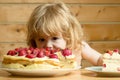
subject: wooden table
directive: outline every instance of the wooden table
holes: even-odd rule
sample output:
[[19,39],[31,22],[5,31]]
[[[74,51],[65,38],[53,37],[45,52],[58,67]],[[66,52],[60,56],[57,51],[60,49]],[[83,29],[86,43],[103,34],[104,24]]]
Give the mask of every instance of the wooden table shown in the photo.
[[0,80],[120,80],[120,77],[103,77],[97,76],[97,74],[93,72],[85,70],[86,69],[79,69],[81,70],[74,71],[69,74],[63,76],[49,77],[28,77],[18,76],[14,76],[9,73],[5,71],[0,70]]

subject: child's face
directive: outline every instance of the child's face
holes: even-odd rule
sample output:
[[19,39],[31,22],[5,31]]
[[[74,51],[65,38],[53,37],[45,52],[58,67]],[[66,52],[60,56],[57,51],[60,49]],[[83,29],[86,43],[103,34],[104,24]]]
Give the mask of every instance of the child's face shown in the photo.
[[66,47],[66,41],[63,39],[62,35],[57,35],[59,36],[49,36],[39,37],[35,39],[36,44],[38,48],[41,48],[50,47],[54,49],[55,48],[65,49]]

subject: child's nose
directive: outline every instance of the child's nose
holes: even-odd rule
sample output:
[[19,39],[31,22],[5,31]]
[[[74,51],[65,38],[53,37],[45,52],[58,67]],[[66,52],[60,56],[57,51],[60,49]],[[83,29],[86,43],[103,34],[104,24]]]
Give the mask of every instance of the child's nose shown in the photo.
[[47,41],[46,46],[47,47],[51,47],[52,49],[53,46],[51,41]]

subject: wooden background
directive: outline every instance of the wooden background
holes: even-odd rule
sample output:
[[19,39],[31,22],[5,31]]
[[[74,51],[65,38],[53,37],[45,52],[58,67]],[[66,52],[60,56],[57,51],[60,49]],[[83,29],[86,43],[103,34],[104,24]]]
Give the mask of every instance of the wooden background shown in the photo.
[[[103,54],[105,50],[118,48],[119,50],[120,48],[120,0],[60,0],[66,3],[70,8],[70,9],[80,22],[81,23],[86,35],[87,40],[91,47],[92,47]],[[0,57],[2,61],[2,58],[3,54],[6,54],[8,50],[13,49],[17,47],[26,47],[26,31],[27,33],[26,27],[26,23],[30,15],[34,8],[40,4],[43,4],[49,2],[56,1],[54,0],[0,0]],[[83,60],[86,66],[91,64],[86,63],[87,62]]]

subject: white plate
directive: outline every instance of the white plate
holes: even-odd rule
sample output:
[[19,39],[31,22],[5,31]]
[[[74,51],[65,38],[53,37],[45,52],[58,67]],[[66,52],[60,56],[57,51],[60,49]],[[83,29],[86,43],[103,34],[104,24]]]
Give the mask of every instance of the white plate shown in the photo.
[[34,70],[26,69],[25,70],[21,69],[15,69],[1,68],[1,69],[10,73],[13,75],[26,76],[57,76],[64,75],[70,73],[70,72],[76,70],[78,70],[82,67],[78,67],[74,69],[41,69],[37,70],[39,69]]
[[109,76],[114,77],[119,76],[120,78],[120,72],[112,72],[106,71],[102,71],[102,66],[94,66],[90,67],[87,67],[84,69],[95,72],[99,75],[97,76]]

